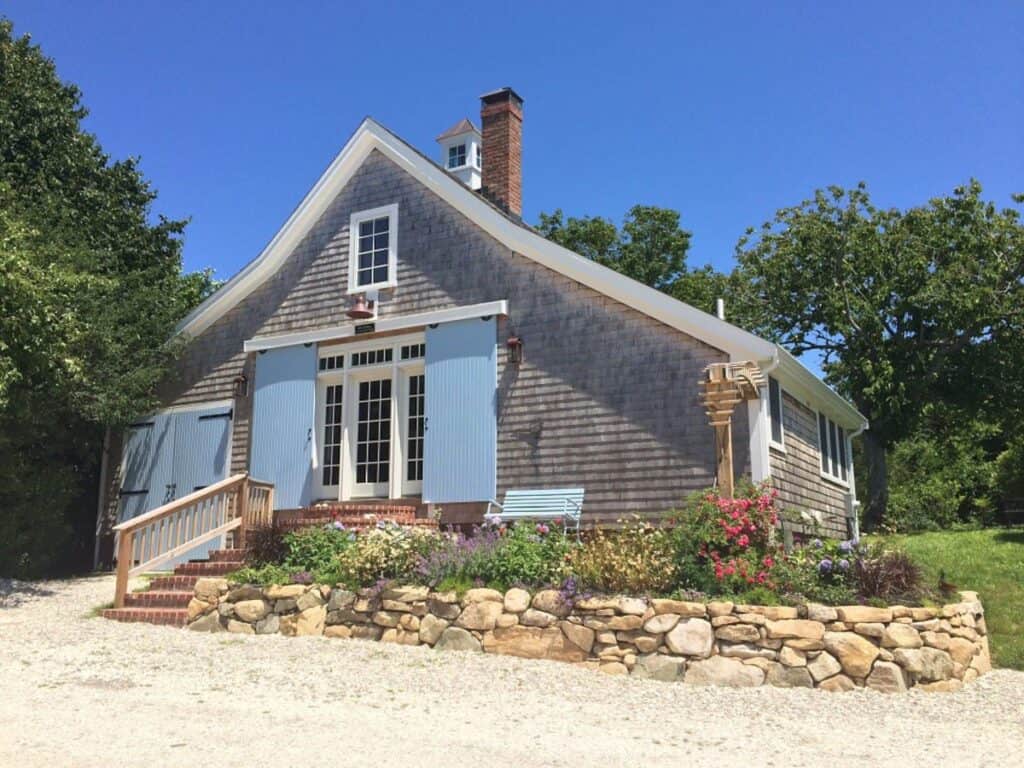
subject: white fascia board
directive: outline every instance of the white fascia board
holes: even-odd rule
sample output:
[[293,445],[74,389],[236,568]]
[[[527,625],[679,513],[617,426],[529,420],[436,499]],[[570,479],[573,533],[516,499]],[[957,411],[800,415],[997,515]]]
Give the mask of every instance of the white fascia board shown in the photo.
[[244,342],[243,348],[246,353],[302,344],[315,343],[355,337],[355,326],[371,323],[375,326],[375,333],[403,330],[440,323],[491,316],[508,316],[508,304],[507,299],[420,313],[326,327],[308,331],[259,337],[255,337]]
[[869,422],[855,407],[802,364],[799,360],[783,347],[775,345],[778,351],[779,366],[773,374],[778,378],[783,389],[803,400],[815,409],[825,413],[844,429],[856,430],[858,434],[869,427]]
[[510,220],[491,205],[371,118],[367,118],[260,256],[190,314],[179,326],[179,332],[194,335],[200,333],[276,271],[348,181],[373,149],[377,149],[509,249],[725,352],[734,360],[763,360],[774,358],[774,345],[741,329],[575,253]]

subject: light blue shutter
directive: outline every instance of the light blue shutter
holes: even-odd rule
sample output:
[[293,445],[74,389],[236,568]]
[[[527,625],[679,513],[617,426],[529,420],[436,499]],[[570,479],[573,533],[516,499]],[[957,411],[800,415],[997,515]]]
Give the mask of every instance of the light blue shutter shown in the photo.
[[174,499],[173,466],[175,423],[171,414],[158,414],[129,426],[125,431],[123,454],[124,458],[118,517],[119,523],[135,517]]
[[251,470],[254,478],[271,482],[275,485],[275,503],[278,508],[298,508],[310,504],[312,473],[312,456],[315,404],[316,348],[312,346],[298,345],[265,351],[257,355],[252,436]]
[[425,394],[425,427],[423,501],[438,503],[490,500],[494,498],[496,487],[496,416],[497,356],[495,319],[474,319],[440,324],[426,329]]
[[228,406],[209,409],[184,411],[176,414],[174,438],[174,463],[173,482],[175,486],[175,497],[179,498],[226,478],[230,445],[232,409]]

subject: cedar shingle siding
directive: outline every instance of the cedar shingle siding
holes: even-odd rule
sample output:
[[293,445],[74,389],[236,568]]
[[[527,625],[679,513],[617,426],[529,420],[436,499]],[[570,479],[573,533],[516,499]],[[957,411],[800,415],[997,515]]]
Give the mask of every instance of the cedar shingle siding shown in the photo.
[[815,412],[784,391],[783,396],[784,452],[772,447],[770,452],[772,483],[779,491],[779,498],[785,508],[800,511],[819,511],[823,513],[823,534],[846,539],[845,504],[846,489],[822,477],[820,470],[820,454],[818,446],[818,426]]
[[[498,445],[498,494],[510,488],[585,486],[585,520],[612,520],[631,512],[658,513],[677,505],[689,492],[714,483],[713,435],[697,397],[700,370],[710,362],[727,360],[726,354],[508,250],[375,150],[277,273],[192,342],[179,364],[177,378],[163,389],[167,405],[231,398],[234,378],[245,368],[252,383],[253,366],[241,349],[243,341],[254,336],[298,331],[345,323],[350,213],[393,203],[399,205],[398,288],[381,303],[381,318],[501,299],[509,300],[510,318],[499,324]],[[251,389],[250,396],[235,409],[232,471],[247,467]],[[738,472],[749,473],[748,422],[741,407],[734,425],[734,447]],[[524,362],[507,366],[504,340],[512,333],[524,339]]]

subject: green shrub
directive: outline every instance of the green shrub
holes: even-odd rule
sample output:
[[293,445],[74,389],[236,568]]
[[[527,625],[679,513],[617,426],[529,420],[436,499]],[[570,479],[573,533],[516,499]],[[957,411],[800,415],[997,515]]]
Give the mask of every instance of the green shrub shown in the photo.
[[607,593],[666,594],[676,585],[677,567],[672,534],[667,530],[636,518],[617,530],[606,531],[599,528],[590,535],[582,546],[571,553],[569,563],[579,588]]
[[287,584],[292,582],[295,574],[294,570],[286,568],[279,564],[266,564],[258,566],[248,566],[231,573],[226,577],[229,582],[237,584],[254,584],[258,585]]
[[500,527],[493,545],[476,548],[475,555],[467,560],[459,575],[472,580],[508,587],[515,585],[540,586],[560,584],[568,574],[567,558],[576,543],[546,523],[533,523],[529,521],[521,521],[509,527]]
[[293,571],[312,572],[322,571],[333,567],[339,555],[353,544],[356,537],[354,533],[343,528],[329,526],[305,528],[285,534],[284,539],[285,554],[282,564]]

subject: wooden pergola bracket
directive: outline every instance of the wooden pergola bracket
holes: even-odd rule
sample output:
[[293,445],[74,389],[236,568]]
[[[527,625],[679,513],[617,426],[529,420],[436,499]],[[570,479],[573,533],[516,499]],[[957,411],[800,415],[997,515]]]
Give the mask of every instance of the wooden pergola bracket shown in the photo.
[[760,390],[768,383],[756,362],[746,361],[735,363],[713,363],[704,368],[701,383],[701,397],[709,422],[715,433],[716,467],[717,484],[721,495],[728,498],[733,497],[735,491],[731,427],[732,416],[736,406],[743,402],[760,399]]

